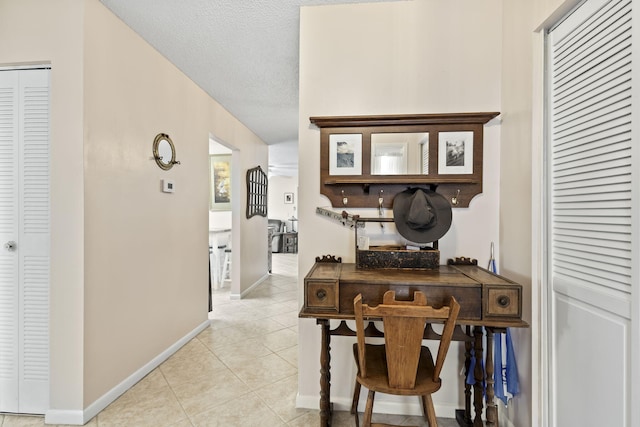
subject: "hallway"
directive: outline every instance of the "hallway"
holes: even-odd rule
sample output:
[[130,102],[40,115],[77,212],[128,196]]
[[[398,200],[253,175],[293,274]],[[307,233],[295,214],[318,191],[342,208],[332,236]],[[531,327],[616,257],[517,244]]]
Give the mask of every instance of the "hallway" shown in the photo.
[[[213,300],[212,325],[191,341],[85,425],[92,427],[120,426],[133,427],[180,427],[203,426],[238,427],[310,427],[319,425],[318,410],[295,409],[297,389],[298,323],[297,254],[273,254],[273,275],[242,300],[229,300],[229,287],[214,291]],[[18,427],[45,426],[43,417],[0,415],[0,427]],[[410,425],[426,426],[426,422],[420,417],[374,414],[374,421]],[[350,427],[354,425],[354,417],[348,412],[335,412],[333,419],[333,427]],[[439,427],[452,427],[456,425],[455,420],[439,419]]]

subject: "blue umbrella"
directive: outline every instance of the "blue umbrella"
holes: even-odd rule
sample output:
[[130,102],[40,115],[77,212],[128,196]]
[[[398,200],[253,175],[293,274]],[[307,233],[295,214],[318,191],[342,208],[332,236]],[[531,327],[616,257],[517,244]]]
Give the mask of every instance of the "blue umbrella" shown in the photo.
[[497,268],[496,263],[494,257],[494,244],[495,243],[491,242],[490,251],[490,259],[488,265],[488,269],[492,272],[497,274]]

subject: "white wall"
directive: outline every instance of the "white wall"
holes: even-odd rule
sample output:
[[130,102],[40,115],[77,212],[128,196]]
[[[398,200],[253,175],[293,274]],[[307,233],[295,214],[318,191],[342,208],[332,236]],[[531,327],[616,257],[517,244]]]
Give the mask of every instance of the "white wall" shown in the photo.
[[[298,204],[297,183],[297,177],[289,176],[272,176],[269,178],[268,197],[268,215],[269,219],[274,219],[287,220],[288,231],[291,224],[290,219],[293,217],[298,218],[297,208]],[[285,203],[284,198],[285,193],[293,193],[293,204]]]
[[[319,131],[310,127],[309,116],[501,111],[501,90],[502,2],[497,0],[428,1],[307,7],[301,9],[299,161],[299,177],[300,287],[316,256],[327,253],[342,256],[345,262],[354,262],[353,232],[315,214],[315,206],[329,206],[328,200],[319,194]],[[501,124],[498,117],[485,126],[484,145],[484,193],[474,198],[469,208],[455,209],[452,228],[440,241],[441,261],[456,256],[471,256],[486,266],[490,243],[494,241],[499,255],[499,185]],[[301,320],[299,338],[299,405],[317,407],[319,387],[319,329],[313,320]],[[348,408],[355,374],[355,367],[350,350],[351,339],[337,338],[332,341],[332,400],[340,410]],[[460,370],[463,358],[462,352],[454,345],[445,368],[443,389],[433,397],[439,416],[451,417],[462,402]],[[381,396],[376,400],[379,410],[406,412],[404,406],[382,403],[398,401]],[[364,210],[360,215],[373,216],[371,211]]]
[[[85,404],[93,401],[179,339],[208,319],[209,136],[214,135],[234,148],[235,173],[243,182],[233,182],[234,205],[243,209],[234,211],[234,223],[241,229],[234,237],[234,287],[238,294],[267,275],[266,219],[261,217],[246,219],[243,208],[246,198],[245,171],[255,165],[267,166],[268,147],[100,3],[93,0],[86,2],[84,67],[85,179],[86,188],[85,219],[86,223],[85,324],[87,328],[85,351]],[[174,142],[180,164],[167,171],[161,170],[150,157],[152,140],[159,131],[169,134]],[[162,178],[175,179],[176,191],[170,195],[159,190]]]
[[[51,410],[77,421],[88,407],[97,408],[128,378],[193,330],[207,322],[208,240],[208,139],[212,133],[234,147],[242,179],[246,170],[259,164],[266,171],[268,152],[265,144],[105,8],[98,0],[1,0],[0,9],[0,64],[51,63],[51,191],[52,203],[50,352],[51,356]],[[234,214],[241,231],[234,242],[234,265],[242,266],[232,278],[239,294],[267,275],[267,218],[257,217],[247,220],[238,208]],[[161,131],[172,137],[180,164],[169,171],[161,171],[152,159],[152,139]],[[173,195],[160,192],[162,178],[175,179],[177,189]],[[237,183],[237,207],[246,199],[246,186]]]
[[502,249],[498,262],[500,273],[523,285],[523,319],[530,323],[531,329],[512,329],[522,394],[516,397],[506,409],[500,402],[501,423],[505,424],[505,416],[516,426],[539,425],[534,419],[533,401],[539,393],[540,370],[533,362],[533,354],[539,351],[538,341],[532,341],[533,334],[538,335],[537,318],[532,312],[532,290],[531,284],[532,270],[532,231],[531,227],[532,209],[531,189],[532,149],[532,88],[533,60],[532,3],[526,0],[505,0],[503,4],[503,33],[502,90],[502,125],[500,202],[500,242]]

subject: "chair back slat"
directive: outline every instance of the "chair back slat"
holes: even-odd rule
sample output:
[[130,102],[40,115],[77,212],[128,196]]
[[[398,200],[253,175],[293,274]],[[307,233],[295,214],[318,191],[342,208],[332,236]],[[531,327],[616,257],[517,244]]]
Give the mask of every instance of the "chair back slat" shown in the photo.
[[398,317],[384,317],[384,324],[385,348],[386,354],[389,386],[396,388],[414,388],[418,366],[422,339],[426,318]]
[[365,364],[366,359],[365,332],[363,314],[362,294],[358,294],[354,300],[354,311],[356,323],[357,346],[358,350],[358,366],[361,377],[367,377],[366,362]]
[[448,318],[445,323],[445,326],[442,333],[434,369],[433,378],[434,382],[439,380],[441,371],[450,345],[455,327],[455,325],[460,309],[460,305],[452,295],[449,305],[450,313]]

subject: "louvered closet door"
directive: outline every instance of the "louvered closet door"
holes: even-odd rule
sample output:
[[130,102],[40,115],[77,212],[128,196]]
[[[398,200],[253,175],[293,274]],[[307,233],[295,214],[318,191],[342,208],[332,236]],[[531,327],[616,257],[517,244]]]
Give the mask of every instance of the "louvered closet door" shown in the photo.
[[0,78],[0,412],[43,413],[48,407],[49,349],[49,176],[49,70],[1,70]]
[[630,426],[630,331],[632,270],[631,247],[632,169],[631,146],[631,1],[588,0],[548,34],[549,86],[548,205],[549,258],[548,263],[551,337],[549,337],[551,426]]

